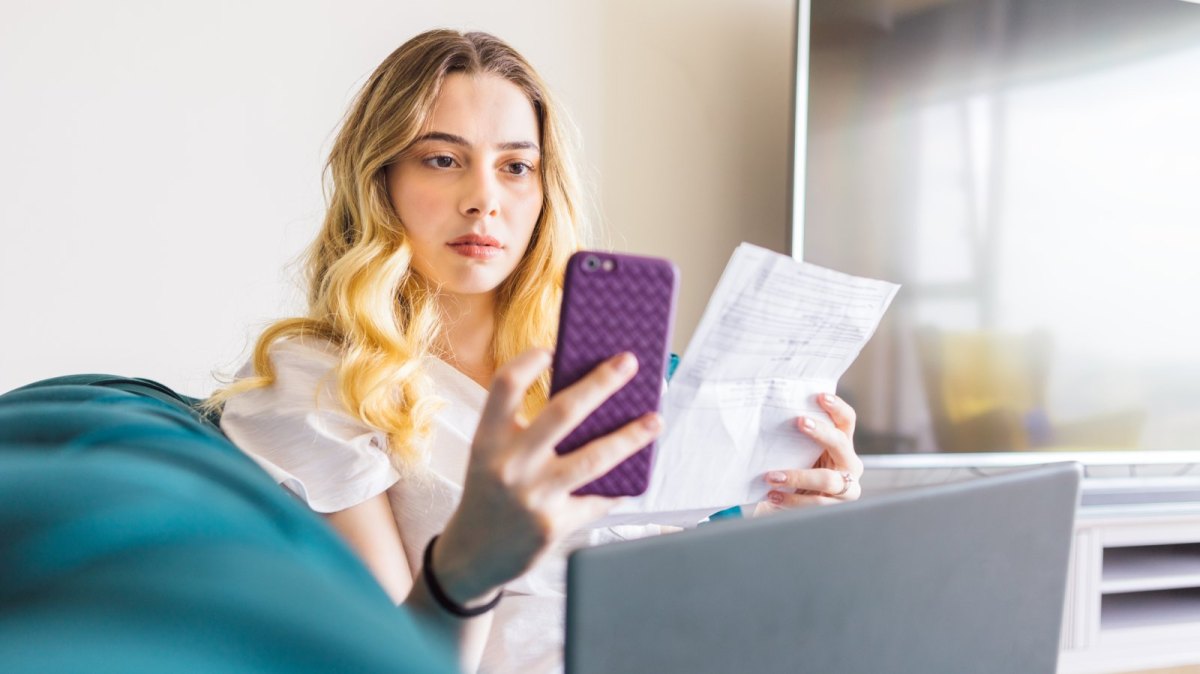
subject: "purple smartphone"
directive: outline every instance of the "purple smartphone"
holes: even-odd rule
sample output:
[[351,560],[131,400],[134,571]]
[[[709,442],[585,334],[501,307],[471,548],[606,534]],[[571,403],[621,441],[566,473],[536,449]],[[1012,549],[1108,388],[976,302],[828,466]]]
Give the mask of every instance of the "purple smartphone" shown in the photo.
[[[556,446],[559,454],[570,452],[660,407],[675,309],[677,270],[674,264],[664,259],[582,250],[571,257],[567,266],[551,383],[551,395],[573,384],[604,360],[627,350],[636,356],[640,367],[633,379],[613,395]],[[653,442],[603,476],[574,493],[613,496],[642,494],[648,487],[654,448]]]

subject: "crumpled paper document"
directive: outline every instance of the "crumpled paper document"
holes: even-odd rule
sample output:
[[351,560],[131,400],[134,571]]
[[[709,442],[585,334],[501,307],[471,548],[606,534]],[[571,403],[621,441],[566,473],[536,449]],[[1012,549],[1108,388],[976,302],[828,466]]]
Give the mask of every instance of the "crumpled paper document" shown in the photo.
[[645,495],[624,499],[600,525],[650,523],[689,526],[724,508],[758,502],[770,491],[762,476],[769,470],[808,467],[820,456],[821,449],[795,427],[797,415],[825,416],[816,403],[817,394],[835,391],[837,382],[867,343],[900,286],[888,282],[856,277],[813,265],[744,242],[736,249],[717,286],[666,393],[663,406],[666,428],[657,448],[650,485]]

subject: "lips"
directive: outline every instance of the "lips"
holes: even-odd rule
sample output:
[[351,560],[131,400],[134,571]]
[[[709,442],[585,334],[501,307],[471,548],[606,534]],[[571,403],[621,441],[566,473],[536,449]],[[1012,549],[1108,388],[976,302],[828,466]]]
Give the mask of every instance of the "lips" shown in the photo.
[[447,245],[454,246],[485,246],[497,248],[502,248],[501,243],[496,239],[489,236],[477,234],[469,234],[450,241]]
[[491,259],[500,255],[503,251],[503,247],[497,239],[489,236],[477,234],[470,234],[457,238],[447,243],[451,250],[464,257],[481,260]]

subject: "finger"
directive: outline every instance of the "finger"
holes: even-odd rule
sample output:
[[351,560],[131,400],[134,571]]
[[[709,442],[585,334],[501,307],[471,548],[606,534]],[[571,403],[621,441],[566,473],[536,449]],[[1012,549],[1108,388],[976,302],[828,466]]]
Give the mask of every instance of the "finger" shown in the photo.
[[775,514],[784,510],[781,507],[773,505],[768,501],[764,501],[757,502],[752,513],[752,517],[757,517]]
[[657,413],[649,413],[631,422],[614,432],[593,441],[573,452],[558,457],[556,463],[557,483],[572,492],[604,475],[654,440],[662,430],[662,419]]
[[839,494],[846,487],[846,481],[840,471],[823,468],[794,470],[776,470],[770,471],[764,476],[767,483],[778,489],[805,490],[831,495]]
[[572,532],[608,514],[622,499],[602,496],[586,496],[572,497],[568,506],[563,509],[561,525],[564,535]]
[[796,508],[823,505],[827,505],[836,503],[840,500],[829,496],[814,494],[799,494],[774,491],[770,491],[767,496],[767,503],[774,507],[781,508]]
[[509,428],[511,424],[516,423],[527,391],[550,364],[550,353],[543,349],[530,349],[518,355],[498,370],[495,375],[486,400],[478,428],[493,433]]
[[817,396],[818,404],[830,417],[834,425],[852,439],[856,426],[856,412],[848,403],[832,393],[825,393]]
[[828,453],[835,466],[847,469],[855,476],[861,475],[863,469],[861,460],[857,455],[849,436],[828,421],[805,416],[797,418],[797,425],[799,430],[811,438],[823,449]]
[[637,361],[633,354],[626,352],[604,361],[583,378],[553,396],[541,413],[530,424],[524,440],[531,446],[554,445],[586,419],[588,415],[626,384],[636,374],[638,367]]

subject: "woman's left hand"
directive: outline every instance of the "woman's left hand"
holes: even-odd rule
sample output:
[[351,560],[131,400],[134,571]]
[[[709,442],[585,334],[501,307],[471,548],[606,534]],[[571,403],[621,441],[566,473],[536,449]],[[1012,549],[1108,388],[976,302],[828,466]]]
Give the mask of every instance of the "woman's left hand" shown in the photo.
[[818,394],[817,403],[828,415],[827,419],[803,416],[796,418],[797,428],[824,450],[811,469],[772,470],[766,473],[765,480],[773,488],[756,510],[756,514],[780,508],[792,508],[857,500],[861,494],[859,479],[863,472],[863,463],[856,453],[852,440],[856,421],[855,410],[834,394]]

